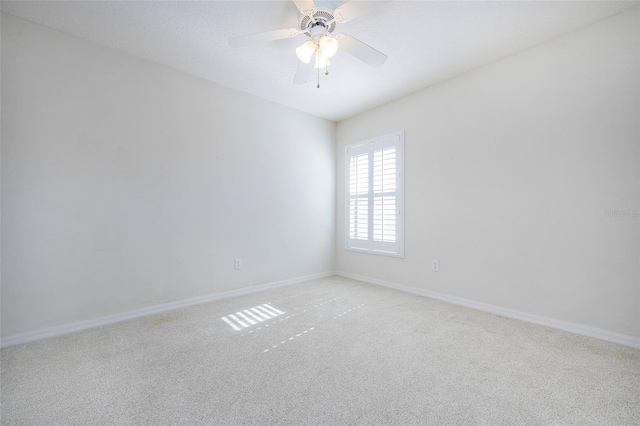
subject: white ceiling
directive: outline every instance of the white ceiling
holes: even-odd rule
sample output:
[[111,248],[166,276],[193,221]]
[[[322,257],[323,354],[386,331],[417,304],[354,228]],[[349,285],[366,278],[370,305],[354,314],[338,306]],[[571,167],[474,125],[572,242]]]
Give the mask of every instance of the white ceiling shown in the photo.
[[[338,26],[335,32],[345,32],[389,55],[387,62],[379,68],[372,68],[340,50],[331,61],[330,76],[320,76],[321,89],[317,89],[315,76],[305,85],[292,84],[298,61],[294,49],[304,41],[304,36],[236,49],[229,47],[226,40],[230,37],[283,28],[298,26],[298,11],[289,0],[271,1],[2,1],[2,11],[230,87],[330,120],[339,121],[474,68],[504,57],[638,5],[638,1],[399,1],[383,4],[372,13]],[[316,1],[317,6],[334,9],[345,1]]]

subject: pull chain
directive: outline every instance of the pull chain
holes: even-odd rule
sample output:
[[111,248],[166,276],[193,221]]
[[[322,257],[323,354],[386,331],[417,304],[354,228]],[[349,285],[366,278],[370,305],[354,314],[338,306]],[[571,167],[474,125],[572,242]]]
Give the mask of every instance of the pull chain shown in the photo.
[[[319,68],[320,63],[319,50],[316,50],[316,55],[317,75],[317,87],[319,90],[320,86],[320,66]],[[328,61],[326,61],[325,64],[325,70],[324,74],[327,75],[329,74],[328,65]]]

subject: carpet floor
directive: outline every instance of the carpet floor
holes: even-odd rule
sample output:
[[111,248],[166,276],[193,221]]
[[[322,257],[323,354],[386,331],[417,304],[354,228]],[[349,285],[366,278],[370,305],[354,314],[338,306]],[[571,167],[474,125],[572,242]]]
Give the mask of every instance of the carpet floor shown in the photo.
[[1,424],[6,425],[156,425],[287,424],[296,425],[399,424],[478,424],[501,425],[532,424],[640,424],[640,350],[505,318],[340,277],[332,277],[147,317],[1,350]]

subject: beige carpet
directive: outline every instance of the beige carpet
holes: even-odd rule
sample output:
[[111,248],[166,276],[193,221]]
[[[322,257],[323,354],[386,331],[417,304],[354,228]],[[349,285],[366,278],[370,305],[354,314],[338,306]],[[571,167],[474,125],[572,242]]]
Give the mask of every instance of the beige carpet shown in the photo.
[[640,351],[613,344],[500,317],[343,278],[334,277],[199,306],[6,349],[1,351],[1,420],[5,425],[216,424],[312,424],[333,425],[356,424],[506,424],[640,424]]

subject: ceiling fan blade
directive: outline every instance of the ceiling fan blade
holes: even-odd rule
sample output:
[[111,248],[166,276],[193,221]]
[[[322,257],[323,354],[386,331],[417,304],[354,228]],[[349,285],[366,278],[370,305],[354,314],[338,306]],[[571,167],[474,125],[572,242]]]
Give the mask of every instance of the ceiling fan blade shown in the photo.
[[344,33],[340,33],[335,36],[339,43],[339,49],[343,50],[364,62],[373,67],[381,66],[386,61],[387,56],[370,46]]
[[237,37],[229,38],[228,41],[229,46],[236,48],[261,43],[293,37],[303,32],[294,28],[287,28],[285,29],[275,30],[271,31]]
[[313,0],[292,0],[302,15],[306,15],[312,17],[313,17],[313,13],[314,15],[317,10],[315,4]]
[[391,1],[392,0],[374,1],[367,1],[351,0],[335,9],[333,13],[336,21],[340,23],[344,23],[354,19]]
[[294,84],[302,84],[306,83],[311,73],[314,68],[314,61],[312,60],[306,64],[301,61],[298,61],[298,65],[294,79]]

